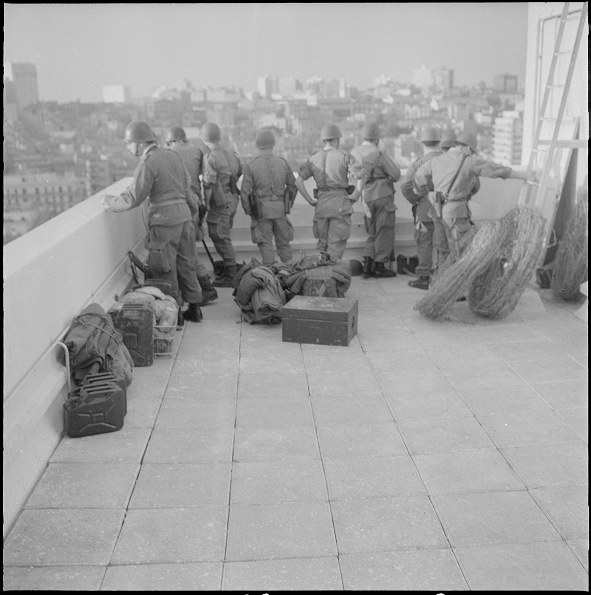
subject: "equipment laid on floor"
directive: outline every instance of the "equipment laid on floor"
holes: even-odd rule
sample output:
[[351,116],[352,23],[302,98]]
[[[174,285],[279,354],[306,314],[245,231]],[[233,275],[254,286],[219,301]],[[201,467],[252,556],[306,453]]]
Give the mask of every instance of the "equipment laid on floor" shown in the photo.
[[125,303],[122,307],[113,317],[114,326],[122,333],[123,341],[130,353],[135,366],[144,367],[152,365],[154,357],[154,314],[149,304]]
[[116,376],[113,372],[104,372],[102,373],[95,373],[87,374],[83,381],[83,386],[100,384],[106,381],[113,382],[119,385],[123,392],[124,415],[127,415],[127,386],[124,379]]
[[125,411],[124,406],[124,393],[122,387],[111,381],[90,382],[69,392],[64,408],[64,430],[69,437],[75,438],[116,431],[123,427]]
[[298,295],[294,297],[283,307],[282,322],[282,341],[290,342],[329,345],[348,346],[357,332],[358,316],[358,299],[340,298],[330,298]]

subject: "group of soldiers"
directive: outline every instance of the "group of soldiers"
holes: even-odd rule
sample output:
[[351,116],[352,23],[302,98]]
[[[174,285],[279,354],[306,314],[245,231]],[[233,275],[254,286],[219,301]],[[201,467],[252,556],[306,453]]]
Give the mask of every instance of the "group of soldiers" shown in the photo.
[[[287,161],[273,153],[275,138],[270,130],[262,129],[255,136],[257,155],[243,166],[236,152],[222,145],[220,128],[212,122],[202,126],[200,143],[189,144],[184,129],[176,125],[168,130],[164,149],[158,146],[154,132],[145,121],[133,121],[125,128],[125,140],[128,150],[140,159],[131,186],[118,196],[103,195],[101,203],[114,211],[124,211],[138,206],[149,198],[149,267],[157,276],[170,282],[172,295],[179,305],[179,326],[186,320],[198,322],[204,317],[200,307],[218,298],[215,287],[230,287],[237,271],[236,256],[230,235],[239,202],[251,220],[251,238],[259,248],[264,267],[275,263],[274,241],[279,259],[286,265],[291,265],[294,230],[288,217],[298,191],[314,209],[313,228],[318,250],[337,260],[342,258],[351,232],[353,203],[363,200],[367,238],[363,253],[362,277],[394,277],[397,273],[385,265],[394,259],[394,232],[396,213],[394,184],[401,178],[400,167],[379,147],[380,129],[376,123],[367,123],[362,130],[362,142],[349,153],[339,148],[342,133],[334,123],[324,126],[320,135],[324,146],[300,165],[297,180]],[[527,174],[477,158],[477,140],[470,132],[442,139],[437,128],[428,128],[420,135],[425,154],[411,165],[402,181],[402,193],[413,206],[418,259],[417,279],[408,283],[414,287],[427,290],[434,270],[433,247],[440,263],[471,226],[469,200],[479,187],[478,176],[528,179]],[[207,269],[197,258],[196,241],[203,239],[202,221],[207,223],[208,233],[223,263],[223,272],[212,282]],[[316,186],[311,197],[304,181],[312,177]],[[186,301],[189,305],[185,313],[180,310]]]

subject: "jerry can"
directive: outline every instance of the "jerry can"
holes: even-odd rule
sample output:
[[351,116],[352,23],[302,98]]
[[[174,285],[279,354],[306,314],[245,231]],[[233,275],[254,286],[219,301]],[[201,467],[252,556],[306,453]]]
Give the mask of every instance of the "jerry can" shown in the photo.
[[113,318],[114,326],[121,332],[124,343],[129,351],[135,366],[143,367],[152,365],[154,357],[153,337],[154,317],[152,309],[146,304],[125,304]]
[[119,385],[123,392],[124,416],[127,412],[127,386],[124,378],[120,377],[118,378],[114,373],[109,371],[110,372],[90,373],[86,375],[83,381],[83,386],[100,383],[107,381],[111,381]]

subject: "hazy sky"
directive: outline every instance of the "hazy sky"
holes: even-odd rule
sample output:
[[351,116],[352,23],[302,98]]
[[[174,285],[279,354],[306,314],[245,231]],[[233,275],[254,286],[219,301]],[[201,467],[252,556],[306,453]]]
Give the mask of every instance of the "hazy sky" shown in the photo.
[[277,76],[292,76],[304,80],[314,75],[329,79],[345,78],[348,83],[361,88],[372,86],[375,78],[383,74],[401,82],[411,82],[413,70],[424,64],[432,68],[454,68],[456,84],[492,83],[493,76],[507,71],[518,75],[520,86],[524,81],[527,25],[527,2],[496,3],[225,3],[189,4],[4,4],[4,60],[35,63],[37,69],[40,99],[64,102],[79,99],[85,102],[101,101],[103,85],[130,85],[133,96],[147,95],[162,84],[172,86],[184,77],[197,86],[236,86],[248,91],[257,89],[257,78],[267,73]]

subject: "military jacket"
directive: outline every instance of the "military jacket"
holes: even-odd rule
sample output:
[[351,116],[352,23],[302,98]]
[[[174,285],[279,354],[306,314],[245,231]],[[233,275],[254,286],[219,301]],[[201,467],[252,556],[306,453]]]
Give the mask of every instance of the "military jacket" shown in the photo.
[[364,179],[366,182],[363,195],[365,202],[370,202],[376,199],[382,198],[387,196],[394,195],[394,183],[400,179],[401,171],[397,164],[393,161],[372,143],[365,142],[352,150],[351,154],[355,159],[357,163],[354,169],[354,174],[357,179]]

